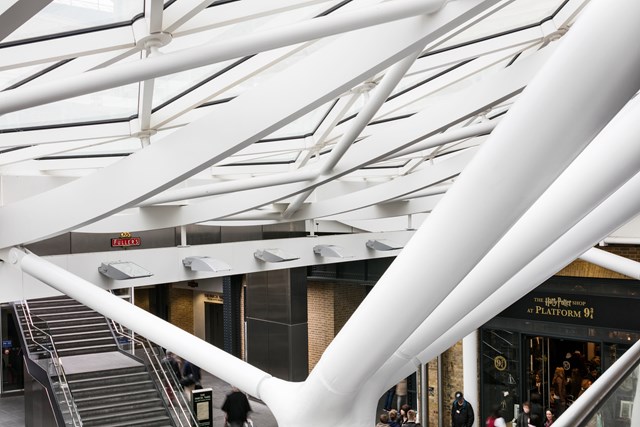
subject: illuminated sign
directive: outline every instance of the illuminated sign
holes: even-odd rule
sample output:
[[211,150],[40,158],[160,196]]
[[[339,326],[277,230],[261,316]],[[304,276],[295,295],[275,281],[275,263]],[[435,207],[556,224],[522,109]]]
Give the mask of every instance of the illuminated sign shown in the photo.
[[122,247],[141,246],[141,238],[132,236],[130,232],[121,232],[119,238],[111,238],[111,247]]

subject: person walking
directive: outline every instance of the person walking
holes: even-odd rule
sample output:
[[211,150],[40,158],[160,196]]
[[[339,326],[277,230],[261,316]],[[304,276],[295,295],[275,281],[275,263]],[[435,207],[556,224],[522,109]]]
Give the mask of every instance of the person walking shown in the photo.
[[225,413],[225,426],[232,427],[243,427],[248,420],[247,414],[252,410],[245,394],[235,387],[232,387],[232,392],[227,395],[221,408]]
[[506,427],[506,423],[504,419],[499,405],[495,405],[492,407],[492,411],[485,423],[485,427]]
[[455,394],[455,399],[452,404],[451,411],[451,417],[452,427],[472,427],[474,422],[474,411],[471,404],[465,400],[462,392],[458,390]]

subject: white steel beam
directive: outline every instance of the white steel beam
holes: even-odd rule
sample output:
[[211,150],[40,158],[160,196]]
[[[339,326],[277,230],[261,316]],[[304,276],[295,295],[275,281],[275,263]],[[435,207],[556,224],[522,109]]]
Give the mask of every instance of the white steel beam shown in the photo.
[[293,214],[289,219],[296,220],[321,218],[367,207],[405,196],[417,191],[452,178],[459,174],[475,154],[476,150],[470,149],[415,173],[396,178],[389,182],[376,185],[363,190],[351,192],[347,194],[306,205]]
[[165,126],[172,121],[208,101],[224,94],[240,84],[288,58],[308,45],[306,44],[291,46],[260,53],[235,66],[231,71],[222,74],[175,100],[152,114],[150,126],[155,129]]
[[74,76],[43,87],[36,85],[6,91],[0,101],[0,114],[6,113],[123,85],[178,72],[225,60],[249,55],[264,51],[328,36],[405,19],[420,14],[432,12],[438,9],[444,0],[399,0],[335,16],[321,17],[279,28],[239,37],[219,43],[211,43],[160,56],[153,57],[139,63],[114,65],[104,70],[96,70],[85,73],[80,80]]
[[166,31],[172,32],[176,37],[226,26],[241,22],[272,15],[287,11],[327,2],[330,0],[280,0],[266,2],[262,0],[245,0],[241,3],[234,2],[205,9],[193,17],[192,10],[200,7],[201,0],[183,0],[172,5],[166,12]]
[[95,139],[124,137],[129,136],[131,131],[128,122],[122,122],[118,123],[108,123],[96,125],[89,125],[73,127],[65,127],[57,129],[52,133],[50,129],[42,130],[19,131],[14,132],[0,133],[0,148],[27,146],[64,142],[88,140]]
[[635,279],[640,281],[640,264],[636,261],[596,248],[591,248],[578,257],[582,260],[594,264]]
[[[21,270],[109,318],[178,354],[181,354],[192,362],[230,383],[259,398],[259,384],[271,376],[263,371],[177,327],[101,288],[96,286],[41,258],[14,249],[11,254],[13,263],[19,263]],[[188,355],[184,353],[186,348],[190,349]]]
[[[640,136],[640,101],[635,101],[630,111],[624,110],[611,122],[504,236],[458,285],[454,288],[407,340],[398,349],[391,363],[397,370],[458,323],[459,318],[446,315],[453,310],[462,313],[469,313],[478,305],[478,301],[488,300],[498,289],[575,225],[588,213],[605,200],[640,170],[640,147],[636,142]],[[564,203],[563,209],[550,216],[549,211],[566,201],[567,193],[572,195],[571,204]],[[504,259],[510,259],[506,265]]]
[[[537,287],[541,283],[573,261],[612,231],[624,224],[637,215],[640,210],[640,198],[634,197],[640,190],[640,174],[637,174],[610,197],[588,214],[583,219],[513,277],[488,299],[482,302],[473,310],[457,322],[452,328],[431,344],[418,356],[420,360],[429,360],[441,353],[467,334],[495,316],[496,312],[500,312]],[[411,368],[405,365],[405,371]]]
[[215,0],[182,0],[171,5],[166,12],[165,21],[166,22],[164,26],[163,31],[173,34],[177,29],[196,16],[209,6]]
[[[136,41],[131,27],[120,27],[53,39],[48,39],[35,43],[22,44],[3,48],[0,57],[0,71],[38,64],[46,63],[104,52],[135,48]],[[109,40],[109,44],[105,45],[104,40]],[[31,0],[23,0],[27,4]],[[72,78],[78,81],[77,77]]]
[[82,229],[88,232],[111,232],[115,230],[141,230],[195,223],[222,218],[269,204],[353,172],[362,167],[388,157],[394,153],[439,133],[457,123],[507,99],[520,92],[545,62],[553,51],[551,45],[526,59],[466,89],[441,98],[439,103],[407,119],[391,123],[367,139],[367,144],[357,144],[347,152],[343,161],[333,172],[308,184],[290,184],[274,188],[244,191],[241,198],[237,195],[225,195],[203,202],[191,204],[164,214],[153,216],[136,214],[112,216]]
[[[349,123],[349,127],[332,149],[329,155],[322,159],[319,169],[319,174],[325,174],[333,169],[370,121],[382,105],[404,76],[422,50],[422,46],[414,52],[394,65],[384,76],[378,86],[373,89],[373,94],[368,99],[364,107],[360,110],[355,118]],[[311,193],[313,190],[308,190],[296,196],[296,197],[282,214],[284,218],[291,217],[300,207]]]

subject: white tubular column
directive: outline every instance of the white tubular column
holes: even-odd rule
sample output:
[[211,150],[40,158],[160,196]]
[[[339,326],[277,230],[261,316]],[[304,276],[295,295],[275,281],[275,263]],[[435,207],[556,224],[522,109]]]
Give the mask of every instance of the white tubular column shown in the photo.
[[175,353],[186,357],[196,365],[248,393],[259,398],[259,386],[262,381],[272,376],[179,328],[133,305],[85,280],[78,277],[59,267],[32,254],[27,254],[16,249],[11,249],[9,258],[12,263],[19,265],[22,271],[128,328]]
[[[398,348],[398,353],[407,357],[413,357],[451,328],[459,319],[447,315],[451,313],[468,313],[476,307],[478,302],[488,298],[520,270],[581,219],[585,212],[590,212],[640,170],[640,145],[636,143],[640,136],[640,101],[634,100],[596,138],[551,186],[429,316],[403,345]],[[567,194],[572,194],[572,200],[560,210],[556,209],[554,215],[548,215],[557,206],[562,206]]]
[[464,397],[472,406],[477,414],[474,420],[474,426],[483,427],[483,421],[478,419],[480,406],[478,377],[479,349],[478,331],[476,330],[467,335],[463,340],[463,369]]
[[[306,385],[317,382],[337,394],[353,394],[392,354],[475,266],[591,140],[640,88],[640,50],[630,52],[626,49],[627,41],[640,38],[640,29],[634,17],[640,15],[640,2],[627,0],[618,2],[596,1],[590,5],[522,95],[440,203],[329,346],[307,380]],[[380,314],[388,304],[389,295],[404,295],[404,307],[397,315],[391,329],[386,318]],[[452,320],[459,316],[459,310],[444,314]],[[366,359],[353,348],[369,350]],[[479,218],[483,226],[476,226]]]
[[591,248],[579,257],[580,259],[616,272],[638,280],[640,279],[640,263],[618,255],[596,248]]

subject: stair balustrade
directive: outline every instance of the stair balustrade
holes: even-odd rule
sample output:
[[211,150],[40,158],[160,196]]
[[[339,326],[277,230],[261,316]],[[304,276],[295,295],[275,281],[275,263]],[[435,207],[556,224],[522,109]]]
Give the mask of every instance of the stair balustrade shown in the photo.
[[14,309],[17,315],[23,317],[26,332],[23,327],[23,335],[35,348],[39,348],[47,357],[32,357],[31,345],[27,343],[27,351],[31,360],[33,360],[47,372],[53,390],[53,394],[60,408],[67,408],[61,412],[64,419],[65,425],[81,427],[83,424],[69,387],[69,385],[52,336],[49,332],[49,327],[46,321],[32,314],[27,301],[23,300],[18,304],[14,304]]
[[[179,380],[171,368],[166,361],[166,355],[163,350],[154,345],[147,339],[131,332],[115,321],[111,320],[113,330],[118,337],[124,338],[124,340],[117,339],[121,351],[127,352],[143,360],[143,361],[150,371],[159,388],[167,406],[170,410],[174,421],[181,427],[187,427],[199,425],[189,403],[181,390]],[[126,345],[127,342],[132,343],[131,347]],[[141,350],[136,353],[136,349]]]

